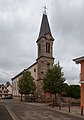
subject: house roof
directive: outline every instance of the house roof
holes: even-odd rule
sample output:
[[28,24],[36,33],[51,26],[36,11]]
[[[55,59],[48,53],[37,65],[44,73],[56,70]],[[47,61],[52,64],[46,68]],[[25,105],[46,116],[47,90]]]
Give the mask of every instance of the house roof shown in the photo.
[[5,85],[4,84],[0,84],[0,88],[3,87],[8,91],[9,91]]
[[38,63],[36,62],[30,66],[22,71],[18,74],[12,78],[11,79],[12,81],[23,74],[23,72],[29,69],[35,65],[36,64]]
[[72,60],[74,61],[78,64],[82,62],[83,60],[84,62],[84,56],[80,57]]
[[51,32],[50,26],[48,21],[47,14],[43,14],[41,25],[39,35],[38,39],[39,39],[43,36],[48,33],[48,35],[49,33],[52,37]]

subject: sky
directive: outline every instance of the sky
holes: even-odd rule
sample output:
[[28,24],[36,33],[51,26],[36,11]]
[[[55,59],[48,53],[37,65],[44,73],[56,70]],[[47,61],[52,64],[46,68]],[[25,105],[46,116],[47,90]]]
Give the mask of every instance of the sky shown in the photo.
[[11,78],[18,74],[20,72],[24,69],[31,65],[36,61],[37,55],[37,46],[36,41],[38,37],[42,18],[43,12],[43,6],[46,5],[47,9],[47,14],[52,34],[55,40],[54,43],[54,48],[53,48],[55,60],[54,62],[55,64],[59,61],[61,66],[63,67],[63,71],[66,79],[67,84],[79,84],[80,65],[75,64],[73,61],[74,58],[78,58],[79,57],[84,56],[84,46],[83,48],[84,42],[84,0],[0,0],[0,84],[7,82],[5,81],[10,81],[11,83]]

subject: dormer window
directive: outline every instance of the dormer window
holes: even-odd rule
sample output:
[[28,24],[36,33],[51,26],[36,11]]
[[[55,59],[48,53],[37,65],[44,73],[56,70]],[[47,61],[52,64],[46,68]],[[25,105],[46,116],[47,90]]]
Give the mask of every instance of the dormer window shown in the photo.
[[46,52],[49,53],[50,53],[50,43],[46,43]]
[[2,91],[4,88],[5,87],[2,87]]

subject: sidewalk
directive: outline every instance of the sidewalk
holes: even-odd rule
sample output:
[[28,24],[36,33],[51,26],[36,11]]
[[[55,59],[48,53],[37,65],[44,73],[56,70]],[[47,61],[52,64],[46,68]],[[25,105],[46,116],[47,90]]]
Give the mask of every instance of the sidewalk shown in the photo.
[[44,106],[49,109],[58,111],[64,113],[75,116],[80,118],[84,118],[84,109],[83,112],[83,116],[81,116],[81,111],[80,106],[71,106],[70,109],[70,113],[69,111],[69,107],[68,106],[66,107],[61,107],[61,110],[59,110],[59,107],[54,107],[53,109],[51,105],[50,107],[48,103],[25,103],[27,104],[37,106],[43,106],[44,108]]
[[53,108],[55,109],[60,112],[61,112],[71,115],[82,118],[84,118],[84,109],[83,112],[83,116],[81,116],[81,110],[79,106],[72,106],[71,105],[70,110],[69,112],[69,107],[68,106],[66,107],[62,107],[60,111],[58,107]]

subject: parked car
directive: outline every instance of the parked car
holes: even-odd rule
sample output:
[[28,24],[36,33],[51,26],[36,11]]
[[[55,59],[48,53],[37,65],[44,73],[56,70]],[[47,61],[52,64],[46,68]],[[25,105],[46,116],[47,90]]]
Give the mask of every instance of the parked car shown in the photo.
[[2,99],[13,99],[13,96],[11,95],[6,95],[8,96],[2,95]]
[[2,99],[5,99],[5,95],[2,95]]

